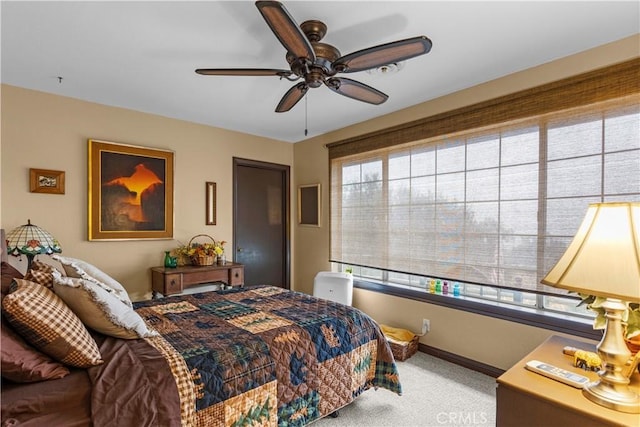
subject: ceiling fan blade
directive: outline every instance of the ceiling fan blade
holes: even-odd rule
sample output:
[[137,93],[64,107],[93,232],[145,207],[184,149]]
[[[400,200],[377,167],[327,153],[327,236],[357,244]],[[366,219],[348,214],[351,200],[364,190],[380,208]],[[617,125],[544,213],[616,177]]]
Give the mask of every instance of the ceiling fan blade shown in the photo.
[[377,105],[384,103],[388,99],[388,95],[374,88],[360,82],[346,78],[334,77],[327,80],[326,85],[333,91],[342,95],[361,101]]
[[431,40],[425,36],[416,37],[380,45],[361,50],[338,58],[333,64],[333,68],[340,72],[349,73],[362,71],[406,60],[427,53],[431,50],[432,44]]
[[272,69],[246,68],[217,68],[215,69],[196,69],[195,72],[202,75],[238,76],[274,76],[287,77],[293,74],[290,70]]
[[309,41],[298,25],[288,12],[284,5],[277,1],[256,1],[256,5],[263,17],[282,45],[292,54],[297,58],[305,58],[312,62],[315,60],[315,53]]
[[275,112],[279,113],[288,111],[296,105],[304,96],[308,90],[308,86],[305,82],[301,82],[291,88],[287,92],[283,97],[277,106]]

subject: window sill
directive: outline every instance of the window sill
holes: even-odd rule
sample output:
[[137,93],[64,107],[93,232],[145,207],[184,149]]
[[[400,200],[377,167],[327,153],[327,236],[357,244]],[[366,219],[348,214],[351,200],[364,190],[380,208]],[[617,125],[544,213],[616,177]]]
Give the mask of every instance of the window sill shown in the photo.
[[602,331],[594,330],[590,322],[580,322],[561,314],[543,313],[531,308],[507,306],[498,302],[480,302],[471,298],[448,295],[431,294],[417,290],[400,287],[390,286],[357,278],[354,278],[354,287],[380,293],[414,300],[437,305],[490,317],[541,328],[599,341],[602,337]]

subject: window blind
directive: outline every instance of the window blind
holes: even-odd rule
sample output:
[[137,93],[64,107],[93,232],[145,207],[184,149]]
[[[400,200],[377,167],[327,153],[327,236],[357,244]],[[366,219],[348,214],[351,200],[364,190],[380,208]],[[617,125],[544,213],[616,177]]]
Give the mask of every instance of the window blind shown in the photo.
[[331,158],[331,260],[338,262],[396,272],[547,293],[566,293],[560,289],[544,287],[539,282],[568,246],[583,217],[589,203],[612,201],[640,201],[640,104],[638,95],[634,94],[587,105],[420,140]]
[[330,159],[341,157],[420,140],[523,119],[620,98],[640,92],[640,57],[631,60],[521,91],[450,111],[438,114],[389,128],[328,144]]

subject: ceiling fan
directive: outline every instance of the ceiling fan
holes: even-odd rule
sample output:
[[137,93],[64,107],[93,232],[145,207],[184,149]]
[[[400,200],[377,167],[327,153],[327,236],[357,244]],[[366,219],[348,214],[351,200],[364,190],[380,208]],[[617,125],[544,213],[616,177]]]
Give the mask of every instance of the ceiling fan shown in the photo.
[[327,27],[323,22],[316,20],[305,21],[299,26],[288,12],[284,5],[277,1],[256,1],[256,6],[269,26],[286,50],[286,58],[291,70],[279,69],[247,68],[223,68],[195,69],[196,73],[204,75],[233,76],[277,76],[291,81],[302,80],[287,91],[276,107],[276,112],[287,112],[304,97],[309,88],[317,88],[323,84],[336,93],[361,101],[377,105],[382,104],[388,99],[388,95],[366,84],[344,77],[335,77],[339,73],[351,73],[368,70],[400,62],[429,52],[433,44],[426,36],[420,36],[371,47],[342,56],[334,46],[319,41],[326,35]]

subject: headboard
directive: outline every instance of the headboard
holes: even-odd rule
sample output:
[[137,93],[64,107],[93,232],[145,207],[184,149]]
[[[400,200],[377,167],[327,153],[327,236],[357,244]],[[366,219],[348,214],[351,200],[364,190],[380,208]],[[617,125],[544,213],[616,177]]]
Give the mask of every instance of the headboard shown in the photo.
[[5,234],[5,230],[4,229],[0,229],[0,261],[4,262],[8,262],[8,258]]

